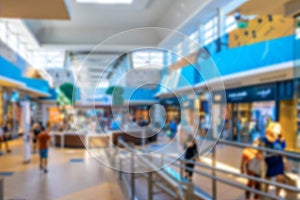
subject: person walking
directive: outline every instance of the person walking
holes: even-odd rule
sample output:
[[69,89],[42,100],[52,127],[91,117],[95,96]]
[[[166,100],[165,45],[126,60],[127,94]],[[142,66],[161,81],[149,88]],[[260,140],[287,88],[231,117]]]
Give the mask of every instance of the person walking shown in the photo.
[[41,133],[37,136],[37,140],[39,149],[40,160],[39,165],[40,163],[40,169],[44,171],[46,174],[48,171],[47,167],[48,163],[48,151],[50,139],[50,137],[47,131],[44,127],[41,127]]
[[169,124],[169,128],[171,133],[171,136],[169,137],[174,138],[177,132],[177,130],[178,124],[176,119],[175,118],[171,120]]
[[[285,170],[287,167],[287,162],[285,156],[279,155],[281,154],[271,153],[267,153],[265,159],[267,166],[266,178],[271,181],[271,178],[275,177],[277,182],[282,183],[284,183],[285,177]],[[279,151],[284,151],[286,147],[286,141],[283,135],[283,131],[281,125],[277,122],[270,122],[266,130],[266,135],[263,139],[263,145],[264,147]],[[276,196],[280,197],[279,196],[281,191],[281,187],[276,187],[276,192],[275,190]],[[269,192],[269,186],[267,183],[264,191]]]
[[0,148],[2,151],[2,143],[4,143],[5,149],[7,153],[10,153],[11,151],[9,147],[9,145],[8,141],[10,136],[11,128],[10,124],[7,121],[2,127],[0,131]]
[[188,161],[196,161],[196,160],[198,157],[198,151],[197,144],[194,138],[193,139],[193,135],[189,134],[187,137],[187,141],[185,145],[186,150],[184,155],[184,159],[187,160],[185,166],[185,170],[186,174],[185,178],[186,178],[190,181],[192,180],[194,165],[195,164]]
[[[253,160],[255,159],[259,160],[261,159],[261,155],[259,151],[257,149],[253,149],[253,148],[248,147],[244,149],[242,153],[241,166],[241,172],[242,174],[245,173],[249,176],[253,176],[258,177],[261,175],[256,173],[252,171],[251,172],[250,166],[251,162],[255,161]],[[261,189],[260,184],[258,181],[253,181],[255,180],[248,179],[247,182],[247,187],[254,188],[257,190],[259,190]],[[252,145],[256,147],[259,146],[260,142],[260,139],[259,134],[255,134],[257,135],[253,135],[252,141]],[[247,190],[246,189],[245,194],[246,200],[250,200],[251,194],[251,192]],[[254,199],[257,200],[259,199],[259,195],[255,193],[254,195]],[[256,163],[257,167],[259,168],[260,163]]]
[[32,135],[33,149],[33,153],[36,153],[37,151],[37,138],[41,131],[41,127],[39,123],[34,123],[32,127],[32,131],[33,137]]

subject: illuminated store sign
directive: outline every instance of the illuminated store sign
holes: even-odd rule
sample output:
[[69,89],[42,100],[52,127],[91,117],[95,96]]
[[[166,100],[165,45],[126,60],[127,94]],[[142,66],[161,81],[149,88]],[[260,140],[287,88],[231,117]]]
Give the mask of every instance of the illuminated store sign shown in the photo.
[[260,96],[261,98],[265,98],[269,96],[270,94],[271,96],[272,90],[270,88],[269,89],[263,90],[257,92],[257,96]]
[[[267,84],[269,85],[264,85],[247,87],[235,89],[226,90],[226,101],[229,102],[249,102],[267,100],[275,100],[276,96],[276,84]],[[220,96],[219,92],[215,92],[214,95],[214,100],[215,102],[219,102],[222,100],[224,100],[219,97]]]
[[228,93],[227,95],[227,99],[234,100],[242,100],[246,98],[247,96],[248,98],[248,92],[246,91],[242,91],[240,92]]
[[271,85],[267,85],[255,87],[252,88],[252,99],[253,101],[258,100],[271,100],[276,98],[276,84],[269,84]]

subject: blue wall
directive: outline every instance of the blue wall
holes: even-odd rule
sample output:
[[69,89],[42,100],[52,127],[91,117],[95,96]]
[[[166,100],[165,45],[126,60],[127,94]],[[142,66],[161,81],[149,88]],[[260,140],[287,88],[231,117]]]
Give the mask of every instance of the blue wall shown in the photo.
[[49,91],[49,86],[47,81],[39,79],[27,78],[22,78],[23,82],[26,83],[27,86],[31,88],[35,89],[41,92],[48,93]]
[[[226,46],[222,46],[222,50],[219,52],[217,52],[217,45],[216,40],[205,47],[210,54],[210,58],[205,60],[198,55],[195,65],[198,67],[201,74],[204,74],[205,78],[209,80],[210,79],[219,76],[217,75],[224,76],[229,75],[250,70],[260,69],[260,68],[268,66],[282,63],[294,60],[295,54],[295,50],[300,52],[300,48],[298,49],[295,48],[295,35],[289,36],[261,42],[249,45],[233,48],[227,48]],[[189,65],[183,68],[182,73],[183,77],[187,77],[192,80],[190,82],[198,83],[203,81],[203,77],[199,74],[194,72],[192,73],[192,69],[195,66]],[[228,37],[223,37],[222,42],[224,43],[228,42]],[[185,85],[179,84],[178,85],[179,88]],[[214,68],[218,69],[218,72],[213,70]],[[190,75],[186,75],[187,72],[191,73]],[[299,42],[299,46],[300,45],[300,41],[296,41]],[[300,57],[300,55],[296,57]]]
[[124,92],[123,97],[125,101],[149,101],[156,100],[154,96],[158,91],[158,89],[152,89],[152,90],[144,88],[130,88],[126,87],[125,89],[124,87]]
[[18,67],[13,64],[2,57],[0,55],[0,75],[5,77],[13,79],[13,80],[25,83],[28,87],[35,89],[41,92],[48,93],[49,91],[49,86],[47,81],[39,79],[35,79],[22,77],[22,70],[26,70],[26,66],[27,66],[26,62],[22,59],[18,57]]
[[238,47],[224,50],[219,53],[213,54],[212,58],[219,70],[222,76],[231,74],[243,71],[258,69],[262,67],[286,62],[294,60],[294,35],[289,36],[271,40],[257,43],[249,45]]
[[2,57],[0,55],[0,75],[5,76],[5,77],[13,79],[17,81],[22,81],[21,74],[22,74],[21,69],[20,69],[12,64],[8,61]]
[[16,65],[21,71],[23,76],[24,74],[25,76],[26,70],[27,72],[28,65],[26,61],[24,59],[18,55],[17,56]]
[[181,87],[190,86],[195,84],[199,82],[200,80],[200,75],[195,66],[191,64],[181,69],[181,71],[178,83],[177,82],[177,87],[179,88]]

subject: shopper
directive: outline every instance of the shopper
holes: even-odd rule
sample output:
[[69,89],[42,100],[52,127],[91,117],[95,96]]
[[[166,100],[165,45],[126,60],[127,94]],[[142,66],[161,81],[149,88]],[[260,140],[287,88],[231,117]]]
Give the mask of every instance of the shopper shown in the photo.
[[229,140],[230,138],[230,136],[229,133],[230,135],[229,131],[230,127],[229,129],[229,121],[227,120],[225,120],[224,128],[222,132],[222,138],[226,140]]
[[184,159],[187,160],[186,164],[185,165],[185,170],[186,174],[185,178],[186,178],[190,181],[192,180],[194,165],[194,163],[188,162],[189,161],[196,161],[196,160],[198,157],[198,151],[197,144],[193,136],[194,135],[189,134],[187,137],[187,141],[185,145],[185,149],[186,149],[184,156]]
[[48,171],[47,167],[48,161],[48,151],[50,139],[50,137],[47,129],[46,131],[44,127],[41,127],[41,132],[37,137],[38,144],[40,157],[40,169],[45,171],[43,172],[47,173]]
[[33,149],[33,153],[36,153],[37,151],[37,138],[41,131],[41,125],[38,123],[34,123],[32,127],[32,133],[33,137],[32,135]]
[[233,141],[238,141],[238,124],[235,120],[233,123],[233,130],[232,128],[233,134],[232,132],[233,136]]
[[150,122],[141,115],[139,118],[138,122],[137,123],[140,127],[144,127],[148,125],[149,123]]
[[174,138],[176,133],[177,133],[177,129],[178,125],[177,121],[175,118],[171,120],[169,124],[169,128],[171,133],[171,138]]
[[7,153],[10,153],[11,151],[9,148],[9,139],[11,131],[11,126],[7,121],[2,127],[0,131],[0,148],[2,151],[2,143],[4,143],[5,149]]
[[[287,168],[286,162],[286,158],[280,154],[268,153],[267,152],[265,160],[267,165],[267,167],[266,178],[269,180],[274,177],[275,177],[277,182],[282,183],[284,183],[285,178],[284,173],[286,166]],[[285,139],[283,135],[282,129],[280,124],[276,122],[270,122],[266,130],[266,135],[263,139],[263,145],[264,147],[280,151],[284,151],[286,147],[286,143]],[[277,186],[276,191],[276,195],[279,196],[280,194],[281,188]],[[265,190],[267,192],[269,191],[269,187],[270,186],[266,185]]]
[[[245,173],[249,176],[253,176],[258,177],[261,175],[252,171],[251,172],[250,166],[251,162],[254,162],[254,159],[259,160],[261,159],[261,155],[259,151],[257,149],[249,148],[245,148],[243,151],[242,155],[241,164],[241,173]],[[248,179],[247,182],[247,187],[251,188],[255,188],[256,190],[260,190],[260,183],[257,181],[253,181],[255,180]],[[259,134],[255,134],[257,135],[253,135],[252,140],[252,145],[256,147],[259,146],[260,142],[260,139]],[[247,190],[245,192],[245,196],[246,200],[250,200],[251,194],[251,192]],[[254,199],[257,200],[259,199],[259,195],[255,193],[254,195]],[[255,167],[261,168],[259,167],[260,163],[256,163],[254,164],[259,165]]]

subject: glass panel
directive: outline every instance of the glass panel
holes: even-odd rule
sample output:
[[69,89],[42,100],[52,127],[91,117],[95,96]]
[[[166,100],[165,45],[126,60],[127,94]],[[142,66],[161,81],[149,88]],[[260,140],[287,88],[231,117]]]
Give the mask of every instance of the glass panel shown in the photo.
[[145,65],[150,64],[157,64],[163,66],[163,53],[161,52],[152,51],[149,51],[145,52],[134,52],[132,56],[133,66],[134,68]]

